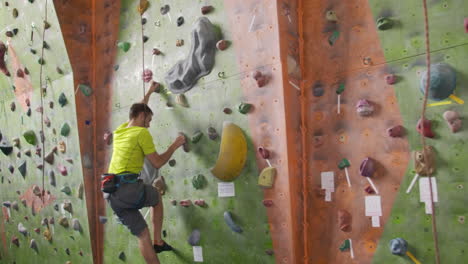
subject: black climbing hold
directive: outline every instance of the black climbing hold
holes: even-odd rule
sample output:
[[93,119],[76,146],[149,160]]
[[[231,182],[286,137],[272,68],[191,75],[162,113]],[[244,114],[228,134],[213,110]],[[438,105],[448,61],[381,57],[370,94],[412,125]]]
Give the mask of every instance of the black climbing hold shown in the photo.
[[31,113],[31,108],[28,108],[27,112],[26,113],[27,116],[30,117],[32,112]]
[[[25,236],[27,236],[28,232],[27,230],[22,223],[19,223],[17,229],[18,227],[18,232],[24,235]],[[27,220],[26,217],[25,219]]]
[[13,101],[10,105],[10,109],[13,113],[16,109],[16,105]]
[[62,108],[63,107],[67,104],[68,101],[64,93],[62,92],[59,97],[58,101]]
[[32,54],[36,54],[38,52],[34,49],[30,49],[30,51]]
[[8,167],[8,170],[13,174],[15,169],[13,165],[10,164]]
[[142,41],[143,39],[144,44],[145,43],[149,40],[149,37],[147,36],[143,36]]
[[13,235],[11,239],[11,243],[17,246],[18,248],[19,246],[19,239],[15,236]]
[[2,203],[3,206],[9,208],[11,207],[11,202],[10,201],[6,201]]
[[170,10],[170,6],[169,5],[165,5],[160,8],[160,13],[163,15],[167,14]]
[[114,65],[114,71],[117,71],[119,69],[119,65]]
[[49,183],[51,185],[55,187],[56,186],[55,173],[52,169],[48,171]]
[[107,217],[103,216],[99,216],[99,220],[101,224],[103,224],[107,223]]
[[216,130],[215,128],[211,127],[209,127],[208,130],[208,135],[209,139],[214,140],[216,140],[219,136],[219,135]]
[[19,30],[17,29],[19,28],[14,28],[12,31],[13,34],[16,35],[17,35]]
[[18,169],[20,173],[23,177],[23,179],[26,175],[26,170],[27,166],[25,165],[27,165],[25,159],[18,167]]
[[67,255],[70,255],[70,249],[68,248],[66,248],[65,251]]
[[147,23],[147,19],[146,18],[142,18],[141,21],[142,25],[145,25]]
[[196,131],[191,138],[191,142],[194,144],[198,143],[202,137],[203,135],[204,134],[200,131]]
[[45,41],[43,41],[43,48],[46,49],[50,49],[50,48],[49,44]]
[[238,107],[238,111],[242,114],[247,114],[252,108],[252,104],[245,103],[241,103]]
[[54,208],[56,211],[59,211],[59,206],[60,205],[56,204],[55,203]]
[[125,261],[126,260],[126,256],[124,252],[120,252],[119,256],[118,256],[120,260]]
[[177,26],[180,26],[184,24],[184,17],[181,16],[177,18]]
[[56,67],[56,70],[58,74],[63,75],[64,74],[63,70],[59,67]]
[[38,253],[38,247],[36,242],[35,239],[31,239],[29,247]]
[[0,149],[2,152],[4,154],[8,156],[13,150],[13,146],[8,143],[4,138],[0,143]]
[[323,85],[319,82],[315,83],[312,89],[312,92],[315,97],[319,97],[323,96],[325,90],[324,89]]
[[73,211],[71,202],[67,201],[63,203],[63,209],[71,214],[73,214]]
[[164,230],[163,229],[162,234],[164,238],[167,237],[167,232],[168,231]]
[[176,164],[176,160],[172,159],[171,160],[170,159],[168,163],[170,167],[174,167]]
[[45,64],[45,60],[43,58],[39,58],[38,61],[38,62],[40,65],[44,65]]

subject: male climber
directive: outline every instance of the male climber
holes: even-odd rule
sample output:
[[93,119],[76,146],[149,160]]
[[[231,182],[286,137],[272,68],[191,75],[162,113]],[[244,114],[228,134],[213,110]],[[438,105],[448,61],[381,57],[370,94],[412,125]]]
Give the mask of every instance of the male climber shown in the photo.
[[[110,174],[115,174],[119,184],[117,190],[109,195],[108,200],[113,210],[123,225],[127,227],[133,235],[138,236],[139,247],[143,256],[147,263],[156,264],[160,263],[156,253],[172,250],[172,247],[162,240],[161,233],[163,218],[163,204],[158,191],[152,186],[144,183],[138,178],[143,167],[145,157],[149,160],[152,166],[158,169],[166,164],[176,150],[185,143],[185,136],[178,136],[165,152],[159,155],[156,151],[152,136],[148,131],[153,115],[153,113],[147,104],[152,93],[155,92],[159,84],[153,81],[142,102],[131,105],[129,116],[129,121],[121,125],[114,131],[113,148],[113,153],[108,172]],[[143,207],[151,207],[153,228],[154,232],[154,244],[152,242],[149,230],[145,220],[139,210]]]

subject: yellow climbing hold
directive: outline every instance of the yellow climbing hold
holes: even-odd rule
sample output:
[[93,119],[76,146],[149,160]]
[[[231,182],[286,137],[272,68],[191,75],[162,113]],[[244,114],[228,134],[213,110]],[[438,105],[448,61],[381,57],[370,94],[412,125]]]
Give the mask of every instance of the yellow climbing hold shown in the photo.
[[448,105],[453,103],[450,101],[443,101],[441,102],[440,102],[428,104],[429,107],[439,106],[444,105]]
[[232,181],[239,176],[245,164],[247,156],[247,144],[246,139],[241,129],[236,125],[230,122],[223,122],[223,129],[220,150],[217,161],[215,165],[211,170],[212,174],[219,179],[223,181]]
[[44,236],[46,240],[50,242],[52,239],[52,235],[49,229],[50,228],[45,228],[47,229],[43,232],[43,236]]
[[139,4],[137,8],[137,10],[141,15],[147,10],[149,6],[149,2],[146,0],[140,0]]
[[463,103],[464,105],[464,100],[462,100],[462,99],[458,97],[453,94],[448,97],[457,103],[462,105]]
[[276,168],[272,167],[265,167],[261,172],[258,181],[258,185],[262,187],[269,188],[271,188],[273,185],[274,179],[276,175],[277,171]]

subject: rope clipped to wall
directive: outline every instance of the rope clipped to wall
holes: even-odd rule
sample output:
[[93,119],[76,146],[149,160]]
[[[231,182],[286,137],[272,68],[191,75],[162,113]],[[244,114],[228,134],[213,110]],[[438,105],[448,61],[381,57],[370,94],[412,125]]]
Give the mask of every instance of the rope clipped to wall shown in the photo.
[[[427,79],[425,87],[424,98],[421,116],[422,123],[424,123],[427,106],[431,74],[430,73],[431,64],[430,51],[429,24],[428,19],[427,0],[423,0],[423,6],[425,29],[425,39],[426,49]],[[431,202],[432,216],[432,228],[435,252],[436,264],[440,264],[440,255],[438,243],[438,237],[436,221],[436,214],[434,204],[433,192],[432,185],[432,180],[429,180],[429,186]],[[421,135],[422,149],[424,161],[428,155],[426,148],[426,142],[425,137],[422,132]]]
[[[40,140],[42,144],[42,192],[41,199],[44,204],[45,190],[45,155],[44,122],[44,101],[43,97],[45,96],[45,91],[43,87],[43,67],[44,63],[40,63],[40,77],[39,81],[40,85],[40,102],[42,111],[40,111],[41,115],[41,138]],[[46,28],[45,24],[48,20],[48,0],[45,0],[45,12],[43,30],[42,39],[41,46],[42,44],[41,53],[41,61],[44,61],[45,39]],[[46,86],[47,89],[47,82],[45,82]]]

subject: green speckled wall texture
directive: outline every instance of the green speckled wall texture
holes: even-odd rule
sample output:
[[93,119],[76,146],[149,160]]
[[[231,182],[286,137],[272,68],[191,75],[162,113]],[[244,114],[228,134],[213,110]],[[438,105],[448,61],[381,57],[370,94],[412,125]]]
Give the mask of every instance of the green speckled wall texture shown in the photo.
[[[467,179],[466,175],[468,154],[466,144],[468,134],[466,120],[467,106],[452,99],[443,100],[448,104],[431,105],[438,102],[429,100],[427,118],[433,122],[436,138],[426,139],[427,143],[435,148],[437,155],[437,168],[436,173],[439,201],[436,205],[436,213],[441,263],[466,263],[468,259],[466,249],[468,244],[466,224],[463,219],[468,215],[467,202]],[[388,68],[399,77],[399,82],[393,86],[404,121],[404,126],[408,128],[408,135],[411,151],[422,149],[420,139],[415,129],[416,123],[420,116],[423,95],[419,90],[420,80],[426,68],[423,8],[422,1],[369,1],[375,20],[385,15],[396,21],[394,28],[378,32]],[[431,224],[431,218],[425,214],[424,204],[419,201],[419,189],[417,183],[409,195],[406,190],[415,173],[413,161],[411,162],[403,181],[396,201],[375,255],[373,263],[412,263],[410,259],[391,255],[387,245],[392,238],[403,237],[409,242],[411,252],[423,263],[435,263]],[[451,1],[428,1],[428,7],[432,64],[445,62],[456,70],[457,80],[454,95],[466,101],[468,97],[468,69],[465,64],[468,59],[468,34],[464,31],[463,20],[468,14],[468,2],[460,0]],[[461,115],[464,123],[461,131],[456,133],[451,132],[442,115],[446,110],[453,110]]]
[[[187,240],[193,229],[199,229],[201,233],[201,245],[203,249],[204,263],[274,263],[274,257],[267,255],[264,251],[272,249],[266,212],[261,202],[263,195],[262,189],[257,185],[259,171],[255,162],[255,152],[250,138],[247,117],[236,110],[242,99],[240,83],[241,74],[237,67],[235,53],[231,47],[226,50],[216,52],[215,65],[211,73],[199,80],[191,90],[185,93],[189,106],[185,108],[175,103],[175,94],[165,93],[152,95],[149,104],[155,114],[150,129],[159,153],[165,150],[180,131],[186,133],[189,137],[199,130],[204,134],[199,142],[191,145],[191,150],[188,154],[179,149],[173,156],[177,164],[173,167],[165,164],[160,173],[165,177],[168,189],[163,199],[165,240],[177,249],[174,253],[163,253],[158,255],[163,263],[191,263],[193,259],[192,249]],[[230,40],[231,34],[224,11],[223,1],[178,1],[150,1],[150,6],[143,16],[146,20],[144,27],[144,34],[148,39],[144,46],[145,67],[152,70],[154,80],[164,84],[165,73],[179,60],[184,59],[190,51],[192,25],[202,15],[200,7],[211,4],[215,9],[205,16],[218,28],[225,39]],[[130,42],[130,49],[126,52],[119,50],[117,55],[115,76],[113,82],[113,101],[112,124],[113,129],[127,120],[130,104],[141,100],[143,96],[142,79],[142,58],[141,25],[140,15],[137,11],[138,1],[122,0],[119,42]],[[211,174],[210,170],[216,162],[221,139],[209,140],[207,130],[211,126],[221,135],[224,121],[230,121],[241,127],[248,141],[248,152],[247,163],[241,174],[235,181],[235,198],[218,198],[217,185],[219,181]],[[124,252],[131,263],[144,263],[137,246],[137,239],[131,235],[127,229],[118,223],[112,215],[112,210],[108,207],[107,211],[108,221],[105,234],[105,263],[115,263],[120,253]],[[240,234],[231,231],[224,221],[223,211],[230,211],[244,231]],[[194,205],[187,208],[171,204],[171,200],[179,201],[185,199],[204,199],[207,204],[205,208]],[[205,188],[197,190],[191,185],[192,177],[202,173],[209,182]],[[159,8],[168,3],[171,10],[163,16]],[[184,45],[177,48],[176,43],[178,39],[184,39]],[[229,116],[222,111],[227,107],[234,111]],[[176,21],[183,15],[184,23],[178,27]],[[153,48],[159,49],[163,54],[153,55]],[[141,214],[146,215],[149,208],[143,208]],[[217,74],[224,71],[225,76]],[[173,106],[167,107],[169,101]],[[151,220],[148,214],[146,220]]]
[[[45,40],[48,47],[44,51],[43,77],[46,83],[42,87],[46,89],[43,104],[44,118],[50,119],[50,126],[44,125],[45,154],[48,154],[63,141],[66,149],[59,149],[49,156],[51,164],[46,162],[43,170],[36,167],[42,164],[42,158],[36,154],[36,147],[43,147],[40,141],[41,115],[38,109],[41,105],[40,94],[40,66],[38,62],[40,58],[45,5],[38,1],[8,1],[0,1],[0,41],[8,44],[8,52],[6,56],[6,64],[11,74],[10,78],[0,72],[0,130],[3,137],[3,142],[14,143],[14,138],[19,138],[19,143],[9,155],[0,154],[0,199],[2,203],[2,213],[0,263],[64,263],[68,261],[75,263],[91,263],[91,253],[84,194],[80,193],[80,186],[82,182],[81,165],[75,115],[73,77],[62,36],[53,5],[50,0],[48,7],[48,22],[51,26],[46,32]],[[44,179],[45,201],[49,195],[53,197],[44,209],[40,197],[32,193],[34,186],[38,186],[40,196]],[[28,143],[22,135],[27,130],[33,130],[37,139],[34,145]],[[67,122],[71,129],[68,136],[61,136],[61,128]],[[59,97],[62,92],[69,102],[62,107],[59,103]],[[72,219],[78,220],[82,232],[73,230]],[[65,216],[69,224],[67,228],[59,224],[59,220]],[[22,177],[19,165],[26,162],[26,173]],[[18,30],[16,35],[8,39],[5,32]],[[50,183],[50,170],[55,174],[55,186]],[[36,240],[37,252],[30,247],[31,240]],[[65,167],[68,172],[64,177],[60,172],[60,167]],[[49,230],[52,240],[48,242],[44,233]],[[71,202],[71,210],[64,210],[63,205]],[[24,235],[19,232],[19,225],[27,229]],[[11,242],[14,237],[18,237],[19,247]],[[25,72],[24,77],[17,73],[18,68]],[[30,108],[24,103],[27,97],[30,101]],[[11,103],[16,105],[15,111],[11,111]],[[72,193],[66,194],[67,185]],[[45,171],[45,178],[42,177],[42,170]],[[48,226],[42,223],[48,219]],[[32,112],[27,116],[28,107]],[[9,209],[6,205],[9,201],[11,205]],[[10,164],[14,171],[9,170]]]

